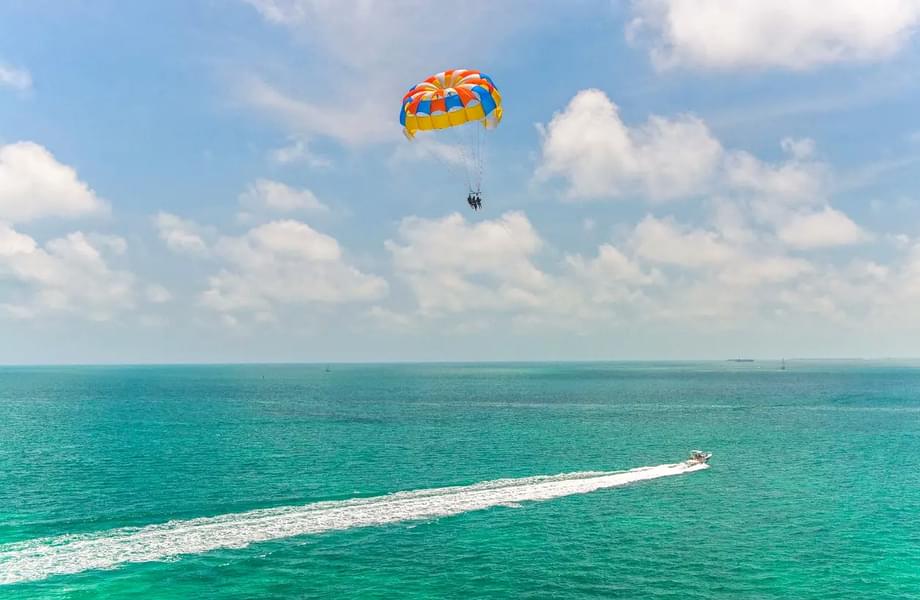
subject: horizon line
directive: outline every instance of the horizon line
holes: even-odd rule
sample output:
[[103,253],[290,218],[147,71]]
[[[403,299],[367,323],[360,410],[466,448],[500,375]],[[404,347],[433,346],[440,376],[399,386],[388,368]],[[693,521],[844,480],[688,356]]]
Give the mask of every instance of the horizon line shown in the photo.
[[42,363],[38,362],[8,363],[0,362],[0,368],[31,367],[133,367],[228,366],[327,366],[338,365],[342,366],[379,365],[452,365],[567,364],[660,363],[679,363],[774,362],[870,362],[893,361],[920,361],[920,356],[836,357],[805,357],[744,357],[722,358],[639,358],[617,359],[552,359],[452,360],[338,360],[316,361],[312,360],[296,361],[203,361],[169,362],[144,361],[130,362],[74,362]]

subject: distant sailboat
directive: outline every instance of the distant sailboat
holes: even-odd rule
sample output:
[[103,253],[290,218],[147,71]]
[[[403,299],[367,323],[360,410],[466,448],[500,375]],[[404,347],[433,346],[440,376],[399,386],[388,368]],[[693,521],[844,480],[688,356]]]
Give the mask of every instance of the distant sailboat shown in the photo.
[[780,370],[786,370],[786,365],[785,360],[783,357],[781,360],[781,366]]

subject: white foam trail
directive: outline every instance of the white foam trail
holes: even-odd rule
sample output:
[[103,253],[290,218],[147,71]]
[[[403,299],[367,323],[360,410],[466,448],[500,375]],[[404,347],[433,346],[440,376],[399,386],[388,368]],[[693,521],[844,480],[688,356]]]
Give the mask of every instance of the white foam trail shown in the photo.
[[489,481],[471,485],[399,492],[383,496],[257,510],[186,520],[178,520],[142,527],[127,527],[93,533],[44,538],[0,545],[0,585],[41,580],[54,575],[72,574],[94,569],[112,568],[125,563],[159,561],[180,555],[206,552],[222,548],[242,548],[254,543],[295,536],[414,520],[431,519],[499,506],[513,506],[518,502],[546,500],[706,469],[708,465],[677,463],[629,470],[622,472],[589,472]]

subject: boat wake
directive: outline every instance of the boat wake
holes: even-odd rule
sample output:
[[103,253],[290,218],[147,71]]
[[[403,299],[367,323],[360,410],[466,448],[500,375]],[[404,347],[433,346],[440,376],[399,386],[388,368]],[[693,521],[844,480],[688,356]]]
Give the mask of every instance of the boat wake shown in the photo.
[[265,509],[185,520],[177,520],[141,527],[127,527],[92,533],[44,538],[0,545],[0,585],[42,580],[55,575],[74,574],[89,570],[113,568],[126,563],[160,561],[186,554],[201,553],[224,548],[243,548],[255,543],[309,534],[409,521],[430,519],[501,506],[516,506],[520,503],[546,500],[706,469],[709,465],[684,462],[613,472],[586,472],[489,481],[466,486],[448,487],[399,492],[383,496]]

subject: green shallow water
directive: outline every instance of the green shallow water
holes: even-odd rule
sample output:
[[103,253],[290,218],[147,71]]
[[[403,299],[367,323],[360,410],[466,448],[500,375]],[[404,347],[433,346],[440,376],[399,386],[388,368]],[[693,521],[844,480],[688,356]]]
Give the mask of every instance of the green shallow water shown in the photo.
[[920,369],[910,364],[792,362],[784,373],[774,363],[679,363],[448,365],[335,365],[328,374],[319,365],[0,368],[0,570],[4,550],[43,537],[93,532],[258,509],[535,475],[621,469],[675,462],[696,446],[715,452],[712,469],[597,492],[431,519],[279,539],[253,545],[0,586],[0,598],[309,598],[313,597],[410,598],[920,598]]

